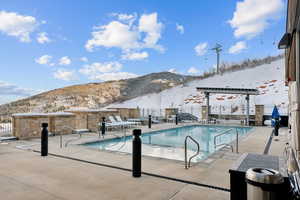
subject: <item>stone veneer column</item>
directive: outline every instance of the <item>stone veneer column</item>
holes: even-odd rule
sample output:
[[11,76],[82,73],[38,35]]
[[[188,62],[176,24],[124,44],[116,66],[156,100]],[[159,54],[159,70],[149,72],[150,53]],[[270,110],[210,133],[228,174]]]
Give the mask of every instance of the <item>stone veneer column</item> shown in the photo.
[[264,107],[264,106],[265,105],[255,105],[255,125],[258,126],[262,126],[263,124]]

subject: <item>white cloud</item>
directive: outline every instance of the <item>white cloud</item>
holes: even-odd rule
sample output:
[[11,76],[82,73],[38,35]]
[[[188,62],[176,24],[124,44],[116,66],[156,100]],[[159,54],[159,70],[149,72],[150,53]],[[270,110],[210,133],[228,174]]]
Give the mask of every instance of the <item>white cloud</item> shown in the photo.
[[188,73],[191,74],[199,74],[202,72],[200,70],[194,67],[190,67],[188,70]]
[[60,80],[69,81],[73,81],[77,80],[76,72],[75,71],[71,71],[63,69],[58,69],[53,75],[55,76],[53,77]]
[[19,96],[24,97],[33,95],[39,92],[41,92],[36,90],[26,88],[22,88],[12,84],[1,81],[0,82],[0,96],[10,96],[8,95]]
[[229,48],[229,53],[232,54],[237,54],[241,52],[242,50],[247,49],[247,46],[245,41],[240,41],[238,42]]
[[50,64],[50,62],[52,58],[52,56],[48,55],[44,55],[40,57],[36,59],[35,58],[35,62],[39,64],[44,65]]
[[85,65],[84,67],[79,70],[80,73],[86,75],[91,80],[98,80],[102,81],[117,80],[131,78],[132,78],[139,76],[133,73],[125,72],[120,72],[120,71],[122,68],[123,67],[121,63],[117,62],[108,62],[102,63],[96,62],[89,65]]
[[204,42],[206,43],[199,43],[194,49],[196,53],[196,55],[201,56],[206,54],[207,50],[208,43]]
[[184,34],[184,26],[177,23],[176,24],[176,29],[180,34]]
[[63,56],[65,57],[61,57],[59,61],[59,65],[70,65],[71,63],[71,59],[67,56]]
[[271,21],[278,17],[280,12],[284,6],[283,0],[245,0],[237,2],[235,11],[232,19],[228,21],[234,30],[234,34],[236,38],[242,37],[251,38],[259,34],[264,31]]
[[79,59],[83,62],[88,62],[88,61],[87,57],[82,57]]
[[121,14],[112,14],[118,17],[118,20],[112,21],[106,25],[94,27],[94,31],[92,33],[92,38],[86,42],[85,47],[88,51],[93,51],[96,47],[119,48],[126,52],[134,49],[136,50],[140,50],[144,48],[150,48],[162,51],[164,50],[161,45],[157,44],[161,36],[163,25],[160,21],[159,23],[157,13],[152,13],[150,14],[143,14],[140,18],[138,22],[134,24],[137,18],[136,13],[135,15]]
[[133,78],[137,77],[139,75],[133,74],[135,73],[123,72],[114,72],[110,73],[107,73],[99,74],[94,77],[95,80],[108,81],[113,80],[117,80]]
[[132,14],[115,13],[114,13],[111,15],[116,16],[117,16],[118,20],[122,22],[126,23],[130,25],[132,25],[132,23],[136,20],[137,16],[137,14],[136,13]]
[[140,32],[145,32],[146,34],[146,36],[143,41],[144,41],[144,43],[145,47],[159,49],[157,50],[163,51],[163,48],[159,45],[157,45],[158,40],[161,38],[161,33],[163,26],[163,24],[157,21],[157,13],[153,13],[151,14],[144,14],[140,17],[139,22],[139,27],[138,27]]
[[122,54],[122,59],[127,60],[142,60],[148,58],[148,56],[149,56],[147,52],[143,51],[144,52],[129,52],[123,55]]
[[48,34],[46,32],[42,32],[37,35],[37,39],[38,43],[43,44],[51,42],[52,41],[48,38]]
[[172,68],[167,71],[173,73],[178,73],[176,69],[174,68]]
[[78,71],[81,73],[88,76],[90,78],[88,79],[94,80],[98,79],[97,77],[103,73],[107,73],[116,72],[120,71],[122,68],[122,64],[121,64],[118,62],[110,62],[102,63],[96,62],[89,65],[86,65]]
[[132,31],[129,25],[116,21],[112,21],[107,25],[96,27],[94,32],[92,32],[92,39],[88,40],[85,46],[88,51],[93,51],[95,47],[101,46],[108,47],[117,47],[123,49],[127,49],[138,48],[139,45],[138,42],[139,35],[138,32]]
[[13,36],[17,38],[22,42],[31,42],[30,35],[33,31],[34,32],[38,25],[37,21],[34,17],[30,16],[20,15],[18,13],[12,12],[0,11],[0,31],[5,34],[11,36]]

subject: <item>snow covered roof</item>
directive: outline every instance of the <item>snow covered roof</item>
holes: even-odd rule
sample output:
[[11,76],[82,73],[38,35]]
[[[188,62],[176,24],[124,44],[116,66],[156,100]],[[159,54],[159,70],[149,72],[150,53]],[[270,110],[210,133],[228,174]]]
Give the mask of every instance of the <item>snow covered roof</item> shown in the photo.
[[228,94],[236,94],[255,95],[259,95],[259,91],[257,89],[243,88],[221,88],[203,87],[197,87],[197,91],[205,92],[210,93]]

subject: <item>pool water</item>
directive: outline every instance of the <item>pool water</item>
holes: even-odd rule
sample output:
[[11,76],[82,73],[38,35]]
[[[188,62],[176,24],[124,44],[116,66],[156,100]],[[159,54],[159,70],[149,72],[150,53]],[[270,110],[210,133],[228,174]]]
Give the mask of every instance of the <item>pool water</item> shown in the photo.
[[[186,136],[190,136],[194,138],[200,145],[200,149],[201,153],[191,161],[193,162],[197,162],[204,159],[208,156],[223,147],[221,145],[215,148],[214,141],[214,136],[228,130],[228,133],[216,138],[216,144],[224,144],[232,142],[236,139],[236,131],[238,131],[239,138],[240,137],[245,135],[253,128],[249,127],[243,127],[203,126],[197,125],[193,126],[188,126],[164,130],[155,131],[141,135],[142,143],[142,154],[148,156],[170,159],[184,161],[184,143]],[[84,146],[95,148],[102,150],[117,151],[117,152],[130,153],[132,152],[132,136],[126,136],[126,137],[110,139],[105,140],[96,142],[88,143],[84,144]],[[187,144],[188,156],[194,155],[197,150],[197,145],[190,140],[188,140]]]

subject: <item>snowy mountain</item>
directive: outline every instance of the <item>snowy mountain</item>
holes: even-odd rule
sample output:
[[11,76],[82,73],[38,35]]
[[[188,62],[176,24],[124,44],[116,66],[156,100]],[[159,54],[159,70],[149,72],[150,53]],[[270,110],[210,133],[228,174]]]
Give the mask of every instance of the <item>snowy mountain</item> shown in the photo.
[[[251,96],[250,101],[250,114],[254,114],[254,105],[260,104],[265,105],[265,113],[270,114],[274,105],[277,105],[281,113],[282,114],[286,114],[288,105],[288,87],[285,86],[284,73],[284,59],[280,59],[267,64],[261,65],[256,67],[233,72],[228,72],[221,75],[217,75],[200,80],[195,80],[188,83],[179,85],[161,92],[144,95],[121,103],[112,104],[106,107],[138,107],[147,111],[148,113],[150,109],[152,114],[156,114],[166,108],[178,108],[185,112],[189,112],[199,116],[201,106],[206,104],[205,98],[204,94],[196,91],[196,87],[216,87],[239,88],[256,88],[259,90],[260,94],[256,96]],[[240,114],[245,113],[245,107],[246,105],[245,96],[236,95],[211,94],[210,101],[212,108],[212,113],[221,114],[227,113],[236,114]]]

